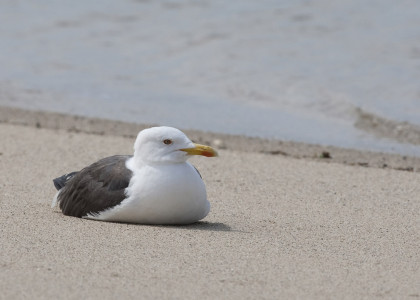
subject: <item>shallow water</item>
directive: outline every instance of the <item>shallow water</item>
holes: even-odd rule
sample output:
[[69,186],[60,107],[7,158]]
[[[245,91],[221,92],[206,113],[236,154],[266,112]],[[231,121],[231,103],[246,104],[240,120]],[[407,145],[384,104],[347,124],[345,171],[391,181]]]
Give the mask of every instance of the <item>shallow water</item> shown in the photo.
[[396,123],[407,122],[420,127],[420,2],[382,0],[372,1],[350,0],[336,1],[220,1],[216,0],[198,1],[114,1],[108,0],[75,2],[46,0],[27,3],[13,0],[0,2],[0,66],[0,104],[146,123],[164,124],[179,127],[334,145],[348,147],[420,155],[420,147],[397,139],[395,135],[375,135],[374,128],[355,127],[361,112],[368,112]]

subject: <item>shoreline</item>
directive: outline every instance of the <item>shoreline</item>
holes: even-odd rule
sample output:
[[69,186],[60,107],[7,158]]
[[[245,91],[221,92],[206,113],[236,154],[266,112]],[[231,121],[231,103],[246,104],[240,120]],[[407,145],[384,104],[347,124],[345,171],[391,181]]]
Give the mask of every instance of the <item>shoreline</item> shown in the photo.
[[[420,157],[408,156],[398,154],[368,151],[311,144],[300,142],[277,140],[209,132],[180,128],[194,141],[211,145],[219,149],[249,152],[263,153],[269,155],[289,156],[295,158],[352,165],[415,172],[420,172]],[[108,135],[135,138],[138,132],[145,128],[157,125],[131,123],[120,121],[43,111],[36,111],[4,106],[0,106],[0,123],[58,130],[63,130],[76,133],[80,132],[98,135]]]

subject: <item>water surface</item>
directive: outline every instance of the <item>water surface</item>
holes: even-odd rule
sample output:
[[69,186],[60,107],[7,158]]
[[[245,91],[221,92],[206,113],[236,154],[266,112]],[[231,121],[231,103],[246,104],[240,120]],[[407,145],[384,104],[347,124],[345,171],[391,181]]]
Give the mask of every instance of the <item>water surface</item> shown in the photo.
[[76,2],[46,0],[26,2],[12,0],[0,2],[0,105],[46,110],[144,123],[164,124],[179,127],[357,148],[420,155],[420,147],[395,140],[392,136],[378,137],[370,131],[355,126],[360,110],[394,122],[407,122],[420,127],[420,1],[393,1],[389,0],[297,1],[223,1],[219,0],[137,1],[91,0]]

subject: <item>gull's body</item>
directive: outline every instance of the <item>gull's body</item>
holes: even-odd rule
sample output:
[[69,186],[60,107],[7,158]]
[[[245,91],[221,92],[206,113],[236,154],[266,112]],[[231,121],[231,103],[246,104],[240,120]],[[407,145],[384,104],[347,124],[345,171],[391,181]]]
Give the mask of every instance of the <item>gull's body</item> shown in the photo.
[[179,130],[169,127],[154,127],[140,132],[135,143],[133,156],[114,156],[103,159],[85,168],[79,172],[63,175],[53,181],[59,191],[53,201],[53,207],[57,201],[64,214],[79,217],[107,221],[149,224],[186,224],[195,222],[205,217],[211,208],[207,198],[205,186],[198,171],[186,160],[192,155],[217,156],[216,152],[208,146],[194,144]]

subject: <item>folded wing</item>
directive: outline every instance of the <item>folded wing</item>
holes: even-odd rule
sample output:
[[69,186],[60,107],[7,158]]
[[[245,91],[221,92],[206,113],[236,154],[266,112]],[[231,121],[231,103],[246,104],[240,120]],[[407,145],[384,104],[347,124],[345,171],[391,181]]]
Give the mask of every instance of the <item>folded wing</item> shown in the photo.
[[64,187],[61,188],[57,199],[61,210],[66,215],[78,217],[83,217],[89,214],[95,214],[119,204],[125,199],[125,190],[128,186],[133,173],[126,167],[126,161],[132,156],[124,155],[117,155],[102,159],[95,163],[83,169],[79,172],[75,172],[65,183]]

